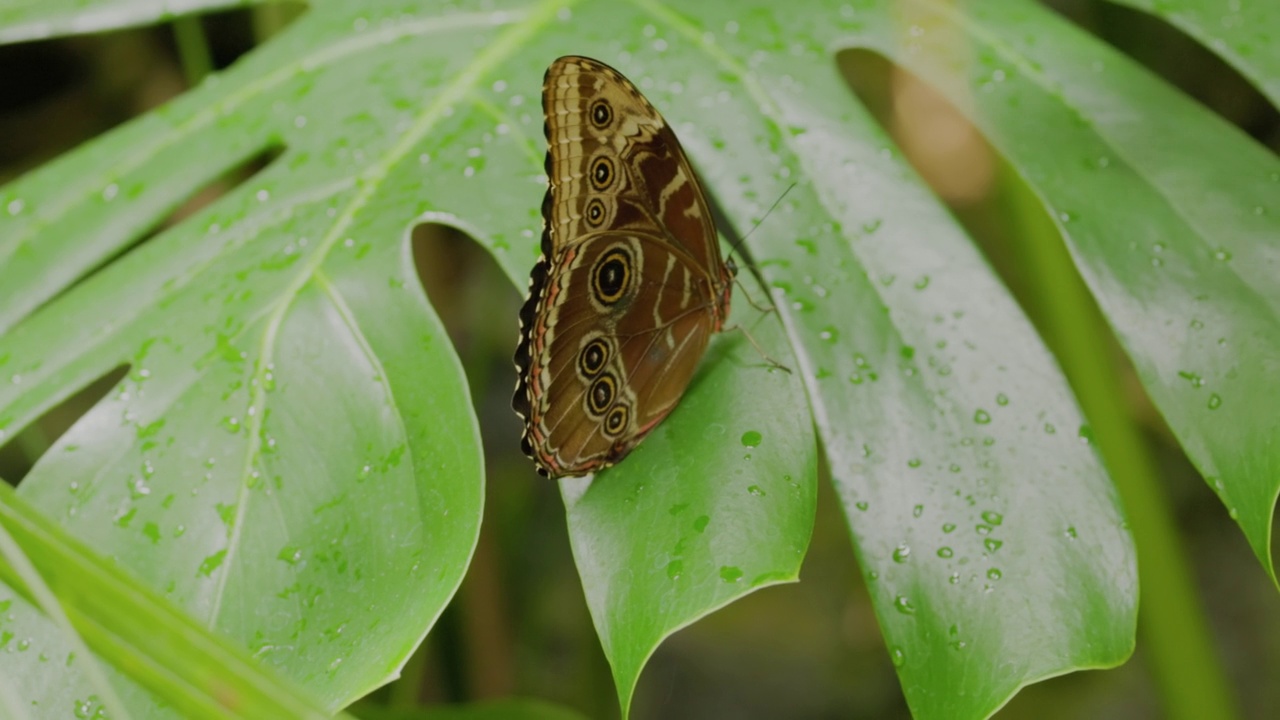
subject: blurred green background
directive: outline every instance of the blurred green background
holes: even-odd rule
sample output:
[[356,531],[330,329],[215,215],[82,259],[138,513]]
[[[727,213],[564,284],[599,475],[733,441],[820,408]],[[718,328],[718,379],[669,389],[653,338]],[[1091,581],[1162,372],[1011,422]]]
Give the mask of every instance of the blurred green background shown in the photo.
[[[356,705],[404,705],[526,695],[559,701],[592,717],[616,717],[618,710],[610,673],[592,627],[569,547],[561,498],[553,485],[537,477],[519,450],[519,422],[509,408],[519,297],[482,249],[452,230],[423,226],[414,231],[421,278],[464,361],[484,436],[489,480],[484,525],[473,563],[455,600],[398,681]],[[909,716],[830,488],[823,482],[815,533],[799,584],[765,589],[680,632],[661,646],[641,679],[633,718],[896,718]],[[286,6],[221,13],[166,26],[0,47],[0,181],[6,181],[178,95],[202,72],[199,61],[182,60],[177,34],[206,39],[214,69],[224,67],[290,21],[295,11]],[[1244,718],[1280,718],[1280,598],[1258,566],[1239,529],[1184,456],[1113,342],[1113,360],[1128,378],[1126,401],[1142,426],[1178,522],[1213,638]],[[1009,173],[979,134],[932,91],[871,54],[847,53],[838,58],[853,88],[890,130],[921,173],[969,230],[1014,293],[1023,299],[1025,282],[1012,249]],[[1228,66],[1178,31],[1147,15],[1086,0],[1059,0],[1049,4],[1066,17],[1114,45],[1273,150],[1280,150],[1280,113]],[[1160,698],[1146,667],[1141,637],[1133,660],[1116,670],[1078,673],[1025,688],[997,718],[1160,718]],[[109,376],[48,414],[39,425],[0,447],[0,476],[18,482],[45,448],[119,379]],[[216,186],[192,201],[176,220],[217,198]]]

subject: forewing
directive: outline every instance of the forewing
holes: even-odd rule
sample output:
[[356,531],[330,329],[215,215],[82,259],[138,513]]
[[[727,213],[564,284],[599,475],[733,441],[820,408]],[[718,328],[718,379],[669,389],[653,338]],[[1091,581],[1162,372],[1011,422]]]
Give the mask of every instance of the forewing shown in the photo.
[[708,204],[677,138],[664,119],[629,80],[605,64],[585,57],[562,57],[550,66],[544,81],[543,100],[550,151],[546,159],[549,188],[544,208],[552,253],[588,231],[632,229],[656,233],[687,254],[694,265],[713,278],[720,278],[722,263],[718,241]]

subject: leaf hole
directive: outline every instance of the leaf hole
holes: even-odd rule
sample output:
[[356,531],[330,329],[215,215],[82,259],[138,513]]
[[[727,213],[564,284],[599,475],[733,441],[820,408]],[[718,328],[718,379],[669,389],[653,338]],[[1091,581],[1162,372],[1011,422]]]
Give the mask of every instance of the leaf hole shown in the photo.
[[121,365],[93,380],[48,409],[37,418],[23,427],[6,427],[4,437],[6,441],[0,445],[0,478],[16,486],[26,476],[49,448],[100,401],[125,377],[129,370],[130,365]]
[[530,473],[533,468],[519,451],[521,424],[511,408],[511,392],[516,380],[512,359],[518,340],[518,320],[522,297],[511,291],[511,282],[489,252],[459,228],[441,223],[424,223],[413,228],[411,239],[415,268],[428,298],[445,327],[466,372],[480,422],[487,467],[508,458]]
[[[0,98],[5,99],[0,110],[0,182],[4,182],[180,95],[190,85],[183,72],[182,54],[175,36],[175,23],[153,25],[0,45],[0,66],[10,71],[0,74]],[[274,3],[263,6],[188,16],[202,30],[212,70],[224,69],[293,22],[307,6],[300,3]]]
[[[1280,112],[1246,76],[1183,30],[1160,16],[1109,2],[1090,2],[1054,8],[1065,18],[1082,27],[1220,116],[1274,151],[1280,152]],[[1241,19],[1223,5],[1221,23]],[[1253,52],[1263,52],[1264,48],[1256,47]]]

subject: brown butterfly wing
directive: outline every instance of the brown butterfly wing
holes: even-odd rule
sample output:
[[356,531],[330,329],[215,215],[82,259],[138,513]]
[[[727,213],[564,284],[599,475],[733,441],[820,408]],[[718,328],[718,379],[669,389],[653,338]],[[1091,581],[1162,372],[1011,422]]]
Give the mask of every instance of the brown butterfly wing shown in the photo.
[[619,461],[674,407],[687,386],[713,332],[718,331],[728,310],[729,271],[723,264],[708,205],[673,132],[633,85],[610,67],[586,58],[568,57],[556,61],[547,72],[543,98],[549,149],[547,160],[549,187],[544,203],[543,254],[531,274],[530,295],[521,314],[522,338],[515,359],[520,374],[513,405],[527,423],[522,445],[544,475],[584,474]]

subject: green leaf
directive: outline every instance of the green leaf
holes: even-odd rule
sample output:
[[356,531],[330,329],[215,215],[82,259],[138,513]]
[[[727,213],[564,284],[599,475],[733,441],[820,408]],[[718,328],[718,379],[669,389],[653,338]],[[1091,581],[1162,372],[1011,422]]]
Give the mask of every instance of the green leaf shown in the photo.
[[[0,283],[5,290],[0,348],[0,430],[14,434],[68,394],[124,363],[130,370],[114,391],[53,446],[21,485],[20,493],[91,546],[119,561],[207,625],[234,638],[334,710],[392,678],[455,591],[474,547],[481,510],[482,466],[475,422],[460,366],[407,261],[409,228],[435,206],[418,197],[423,156],[445,147],[470,163],[453,138],[459,120],[448,113],[524,35],[554,18],[550,4],[533,14],[412,18],[393,13],[353,31],[354,17],[308,16],[282,38],[174,102],[4,188]],[[39,614],[17,601],[4,631],[29,640],[24,653],[4,653],[0,663],[28,701],[61,708],[84,696],[79,668],[66,666],[68,646]],[[283,155],[247,184],[68,290],[76,278],[125,247],[177,204],[239,161],[280,145]],[[403,83],[397,64],[422,64],[421,47],[459,51],[489,32],[500,41],[441,86]],[[150,714],[151,700],[128,686],[120,692],[138,714]]]
[[[813,442],[798,383],[802,380],[908,702],[919,717],[984,717],[1027,682],[1074,669],[1118,664],[1131,650],[1136,594],[1133,548],[1115,497],[1059,369],[984,262],[850,94],[831,55],[846,46],[875,49],[948,95],[1016,166],[1057,218],[1078,266],[1169,423],[1238,519],[1267,569],[1270,519],[1280,480],[1273,446],[1276,325],[1277,160],[1110,49],[1030,2],[813,2],[782,15],[772,3],[633,3],[539,3],[416,15],[397,6],[319,3],[278,38],[176,102],[0,191],[0,282],[18,301],[0,303],[0,374],[0,428],[12,433],[83,384],[126,362],[131,376],[43,459],[21,490],[42,507],[212,623],[255,648],[297,647],[298,652],[262,655],[339,705],[391,674],[451,593],[470,553],[479,511],[479,457],[461,373],[407,266],[404,236],[415,219],[454,223],[481,239],[520,286],[532,261],[542,152],[536,96],[541,70],[559,53],[588,53],[620,67],[662,109],[735,225],[758,219],[791,182],[800,183],[748,243],[778,306],[789,354],[772,316],[755,317],[738,292],[733,316],[797,374],[772,373],[741,338],[719,337],[680,409],[620,468],[562,486],[585,590],[625,707],[644,661],[663,636],[755,587],[794,577],[812,520]],[[1276,97],[1274,50],[1245,34],[1275,32],[1273,10],[1242,9],[1241,24],[1215,29],[1203,2],[1160,5]],[[284,154],[246,186],[67,292],[70,282],[116,253],[209,180],[274,146]],[[410,533],[428,578],[406,577],[401,532]],[[403,443],[413,468],[378,462]]]
[[[919,40],[908,54],[886,43],[888,25],[870,29],[862,41],[897,58],[960,105],[1037,191],[1060,227],[1080,271],[1134,363],[1146,389],[1191,458],[1238,522],[1266,570],[1275,578],[1270,548],[1272,514],[1280,487],[1280,456],[1272,441],[1279,426],[1274,412],[1276,360],[1280,355],[1280,264],[1274,240],[1280,236],[1280,161],[1264,147],[1094,39],[1071,28],[1037,5],[1017,3],[999,14],[936,12],[937,36],[960,35],[971,43],[978,62],[957,69],[945,44]],[[1246,25],[1267,28],[1267,11],[1242,11]]]
[[[172,5],[164,0],[100,0],[88,5],[77,0],[42,0],[38,4],[10,1],[0,6],[0,43],[11,43],[106,31],[165,20],[173,16]],[[260,3],[265,0],[186,0],[182,6],[184,14]]]
[[[522,103],[551,53],[527,43],[554,19],[567,29],[559,2],[510,12],[380,20],[369,9],[339,22],[342,11],[319,8],[275,43],[175,103],[5,191],[14,237],[0,279],[19,290],[10,323],[61,291],[76,276],[117,251],[187,194],[271,143],[285,148],[271,168],[209,211],[173,229],[21,322],[5,338],[15,349],[6,360],[20,378],[4,406],[7,426],[18,429],[71,389],[122,361],[132,360],[129,379],[41,462],[22,490],[203,616],[339,704],[377,682],[378,664],[325,648],[347,629],[379,622],[328,618],[312,605],[345,585],[343,577],[295,578],[313,555],[330,565],[376,562],[375,553],[344,545],[337,559],[321,539],[335,532],[286,515],[328,517],[356,539],[396,533],[397,522],[352,502],[397,422],[435,435],[474,425],[449,415],[462,377],[437,331],[399,326],[431,319],[408,279],[403,241],[413,217],[462,224],[492,247],[510,274],[522,282],[533,255],[507,256],[508,238],[533,238],[542,143],[531,139],[541,122]],[[677,496],[650,507],[670,523],[675,504],[691,509],[672,531],[692,535],[683,583],[695,591],[661,621],[619,617],[642,640],[613,661],[632,665],[618,681],[628,694],[643,661],[663,635],[756,587],[795,577],[811,530],[816,458],[799,379],[770,369],[740,338],[717,340],[714,369],[699,379],[678,415],[570,518],[619,512],[594,501],[633,486],[626,478],[672,467],[667,442],[699,463],[681,463]],[[471,541],[478,504],[465,501],[479,479],[435,440],[424,449],[441,453],[402,478],[428,485],[431,507],[400,503],[405,490],[385,486],[359,497],[370,505],[420,513]],[[713,455],[681,438],[680,428],[700,427],[736,406],[732,438],[720,424]],[[457,578],[470,545],[451,561],[417,550],[411,561],[387,557],[386,567],[432,564],[431,575]],[[410,413],[378,384],[394,363],[405,372],[398,384],[428,386]],[[360,644],[395,661],[422,633],[411,624],[397,626],[402,647],[379,646],[362,628]],[[402,619],[401,606],[334,600],[333,610]],[[489,195],[531,198],[526,213],[497,215],[475,199]],[[406,588],[389,594],[418,601],[419,617],[432,618],[443,601]],[[425,66],[432,73],[421,83],[400,87],[391,66]],[[655,528],[636,527],[626,559],[646,554]],[[771,318],[753,331],[779,356],[781,334]],[[728,464],[744,474],[731,499],[715,480]],[[61,337],[49,327],[69,314],[85,329]],[[740,436],[757,433],[765,444],[751,463]],[[744,534],[737,521],[777,525],[779,532]],[[358,464],[347,483],[326,479],[354,457]],[[324,340],[345,333],[356,336],[359,353]],[[432,192],[418,198],[417,173],[437,178]],[[359,315],[355,301],[385,307],[387,315]],[[368,326],[381,331],[382,345],[358,341]],[[218,163],[177,164],[193,154],[214,156]],[[341,682],[344,667],[366,670],[359,681]],[[597,539],[575,529],[575,547],[582,550]],[[123,302],[136,325],[113,323]],[[203,552],[185,559],[169,538]],[[256,457],[269,447],[275,464],[260,468]],[[156,485],[166,475],[192,495]],[[473,60],[457,63],[479,44],[489,49]],[[584,563],[588,596],[600,590]],[[664,563],[656,591],[673,581]],[[254,609],[225,619],[222,607]],[[380,531],[349,525],[365,518]],[[314,458],[288,464],[289,452]],[[370,424],[364,437],[342,438]],[[592,531],[605,540],[616,527]],[[302,359],[320,366],[303,374]],[[508,85],[499,68],[517,73]]]
[[1275,104],[1280,105],[1280,43],[1276,43],[1276,29],[1280,27],[1280,5],[1265,2],[1247,3],[1223,3],[1212,0],[1111,0],[1116,3],[1145,11],[1166,21],[1195,38],[1203,45],[1219,55],[1248,78]]
[[[715,116],[686,138],[711,185],[734,217],[758,217],[794,176],[801,183],[753,238],[752,249],[772,287],[794,348],[884,633],[913,713],[920,717],[983,717],[998,708],[1020,685],[1073,669],[1116,665],[1131,652],[1137,592],[1133,550],[1110,483],[1082,435],[1083,421],[1058,370],[1025,319],[968,241],[907,167],[839,78],[828,49],[848,44],[850,36],[893,37],[896,4],[861,3],[857,12],[827,11],[779,15],[705,3],[689,18],[655,3],[644,3],[669,51],[638,73],[679,80],[683,93],[649,92],[684,134],[681,118]],[[707,65],[714,71],[690,77],[676,68]],[[724,82],[737,91],[718,93]]]
[[[798,377],[767,365],[744,337],[720,337],[713,342],[704,364],[678,408],[622,464],[595,477],[561,480],[572,545],[594,623],[611,666],[625,715],[642,667],[663,638],[718,608],[758,588],[796,579],[812,532],[816,490],[816,449]],[[753,324],[750,331],[767,347],[778,347],[784,339],[776,323],[771,318]]]

